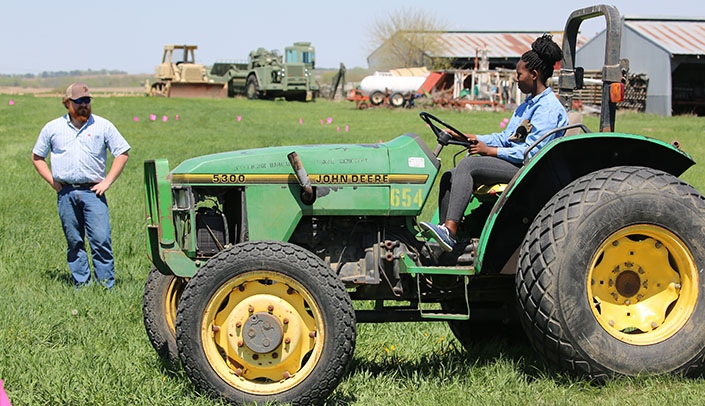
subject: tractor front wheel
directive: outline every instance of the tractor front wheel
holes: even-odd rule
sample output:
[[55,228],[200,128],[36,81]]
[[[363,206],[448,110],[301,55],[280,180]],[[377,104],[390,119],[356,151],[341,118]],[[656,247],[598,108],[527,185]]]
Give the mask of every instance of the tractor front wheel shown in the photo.
[[703,235],[705,228],[705,198],[694,189],[670,174],[644,167],[618,167],[598,171],[576,180],[553,197],[534,220],[521,248],[519,270],[516,276],[521,321],[533,346],[551,364],[574,374],[602,380],[614,375],[627,375],[671,373],[696,373],[702,368],[705,355],[705,281],[699,271],[705,266]]
[[333,270],[315,255],[297,246],[277,241],[258,241],[239,244],[220,252],[206,263],[189,282],[179,304],[177,320],[177,342],[184,369],[198,390],[223,398],[234,403],[287,403],[302,405],[321,403],[335,389],[352,357],[355,341],[355,323],[353,306],[344,286]]
[[171,275],[164,275],[155,268],[152,268],[146,282],[143,295],[143,320],[147,334],[152,345],[161,358],[166,362],[172,365],[178,365],[179,359],[175,334],[177,306],[184,288],[187,283],[187,279]]

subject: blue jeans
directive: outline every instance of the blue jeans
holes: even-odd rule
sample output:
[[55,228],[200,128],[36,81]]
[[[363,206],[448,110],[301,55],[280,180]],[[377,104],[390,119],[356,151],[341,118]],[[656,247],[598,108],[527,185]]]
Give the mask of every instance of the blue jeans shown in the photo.
[[104,195],[99,197],[87,187],[80,187],[64,186],[58,194],[57,198],[59,215],[67,242],[67,260],[74,282],[77,286],[89,283],[91,275],[84,240],[87,237],[91,251],[93,266],[97,282],[110,289],[114,284],[114,261],[111,243],[111,233],[107,201]]

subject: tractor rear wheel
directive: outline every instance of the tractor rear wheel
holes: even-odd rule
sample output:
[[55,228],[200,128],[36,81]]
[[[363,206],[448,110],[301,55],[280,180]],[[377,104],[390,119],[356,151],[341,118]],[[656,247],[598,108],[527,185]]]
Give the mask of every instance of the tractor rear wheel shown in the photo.
[[383,103],[385,99],[385,94],[380,91],[374,91],[369,97],[371,105],[375,106],[379,105]]
[[153,267],[150,272],[145,285],[143,297],[143,320],[147,334],[152,345],[162,359],[173,366],[178,365],[179,361],[175,332],[177,306],[183,290],[187,283],[187,279],[171,275],[164,275]]
[[302,405],[321,403],[337,386],[351,360],[355,342],[355,323],[353,306],[344,286],[333,270],[315,255],[295,245],[276,241],[258,241],[239,244],[222,251],[208,261],[189,282],[179,304],[177,320],[177,342],[184,369],[199,391],[222,397],[233,403],[287,403]]
[[257,78],[253,75],[251,75],[247,78],[246,83],[245,92],[246,98],[251,100],[258,99],[259,97],[258,83]]
[[534,348],[550,363],[571,373],[603,380],[614,375],[633,376],[642,373],[695,373],[702,369],[705,357],[705,281],[699,271],[705,266],[705,250],[702,233],[705,228],[705,198],[693,188],[670,174],[649,168],[637,167],[617,167],[598,171],[578,179],[556,194],[546,205],[532,223],[521,249],[519,270],[516,276],[521,321]]

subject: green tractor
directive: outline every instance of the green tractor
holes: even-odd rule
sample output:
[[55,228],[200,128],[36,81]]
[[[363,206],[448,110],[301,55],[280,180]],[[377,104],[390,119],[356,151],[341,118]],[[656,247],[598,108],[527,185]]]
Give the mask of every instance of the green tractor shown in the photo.
[[[445,321],[461,344],[469,346],[486,327],[517,319],[536,351],[555,369],[596,380],[647,373],[693,373],[702,370],[705,353],[705,286],[700,270],[705,267],[705,198],[678,177],[695,162],[676,146],[643,136],[614,132],[615,98],[623,87],[628,62],[619,59],[620,17],[616,8],[601,5],[573,11],[565,28],[559,90],[568,107],[573,90],[581,86],[581,70],[573,65],[578,28],[583,20],[604,15],[608,32],[600,132],[593,133],[581,123],[562,128],[580,132],[553,140],[526,163],[507,186],[479,188],[463,223],[455,251],[448,253],[422,235],[417,222],[440,170],[439,154],[448,145],[468,146],[451,138],[444,128],[453,128],[427,112],[420,115],[437,137],[438,145],[432,150],[416,134],[404,134],[387,142],[367,145],[311,145],[228,152],[188,159],[171,170],[165,159],[145,161],[148,254],[154,265],[144,290],[144,324],[154,348],[167,360],[180,361],[197,390],[237,403],[279,402],[305,405],[323,402],[338,385],[352,359],[356,338],[356,322]],[[365,301],[366,306],[353,306],[354,301]]]

